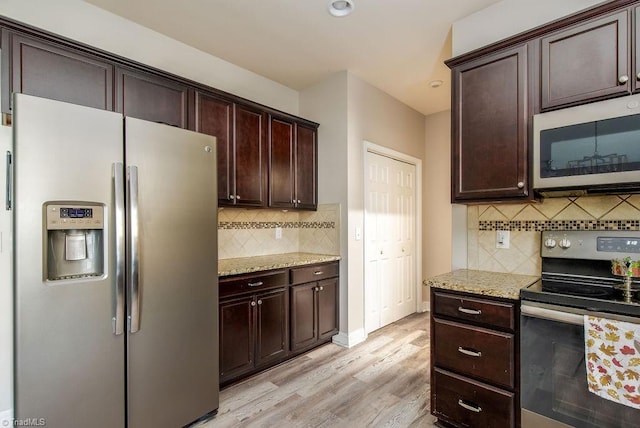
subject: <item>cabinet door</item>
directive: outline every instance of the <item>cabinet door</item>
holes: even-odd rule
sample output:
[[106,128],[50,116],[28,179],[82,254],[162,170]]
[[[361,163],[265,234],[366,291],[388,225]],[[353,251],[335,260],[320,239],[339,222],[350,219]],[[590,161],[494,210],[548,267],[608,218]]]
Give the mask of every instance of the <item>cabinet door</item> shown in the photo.
[[233,179],[235,183],[235,194],[231,191],[231,195],[235,200],[235,205],[266,207],[266,183],[267,177],[266,170],[267,166],[266,147],[264,135],[264,115],[260,110],[239,104],[234,104],[234,151],[235,169]]
[[318,340],[322,340],[330,337],[336,334],[338,330],[338,301],[339,283],[338,278],[333,278],[318,282],[317,302],[318,324]]
[[295,133],[295,123],[271,116],[269,124],[269,151],[270,155],[269,176],[269,206],[274,207],[291,208],[295,206],[294,196],[294,155]]
[[295,173],[295,195],[297,208],[315,210],[317,207],[317,129],[299,124],[296,127],[296,141],[295,148],[296,152]]
[[628,29],[629,15],[626,10],[611,15],[574,26],[566,30],[559,31],[541,39],[541,110],[550,109],[608,97],[618,94],[628,93],[631,89],[632,81],[630,74],[628,47],[629,34]]
[[297,351],[313,344],[317,341],[317,328],[316,303],[315,305],[317,283],[314,282],[290,287],[291,297],[291,351]]
[[217,163],[218,201],[219,205],[233,205],[234,200],[229,197],[235,194],[235,184],[233,179],[234,163],[234,153],[232,143],[233,109],[233,103],[225,99],[200,92],[195,92],[195,113],[190,119],[194,123],[189,127],[198,132],[215,136],[217,149]]
[[106,110],[113,110],[113,65],[96,57],[76,51],[59,47],[2,29],[2,66],[10,69],[9,73],[3,72],[3,77],[8,77],[2,81],[2,112],[11,112],[11,94],[16,92]]
[[280,289],[276,291],[257,295],[256,332],[256,366],[280,359],[286,356],[288,352],[288,342],[287,338],[288,330],[288,297],[285,289]]
[[116,73],[117,78],[116,87],[116,110],[124,115],[154,122],[163,123],[182,128],[187,128],[187,107],[188,87],[177,82],[155,75],[124,68],[117,68]]
[[529,108],[527,103],[528,45],[522,45],[457,66],[452,70],[453,87],[452,196],[453,202],[514,199],[528,197],[528,122]]
[[220,301],[219,309],[220,323],[219,329],[220,363],[220,383],[252,370],[254,366],[254,327],[253,315],[255,302],[252,296]]

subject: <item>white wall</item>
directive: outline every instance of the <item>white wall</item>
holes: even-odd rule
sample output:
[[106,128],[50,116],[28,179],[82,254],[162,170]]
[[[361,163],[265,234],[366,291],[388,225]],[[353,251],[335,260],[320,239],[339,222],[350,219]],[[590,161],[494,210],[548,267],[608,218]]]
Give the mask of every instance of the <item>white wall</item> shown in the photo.
[[501,40],[560,18],[588,8],[594,5],[607,2],[602,0],[503,0],[453,23],[452,55],[456,56]]
[[136,61],[269,106],[293,114],[298,114],[298,92],[226,61],[193,48],[92,5],[79,0],[0,0],[0,14],[10,18]]
[[364,339],[364,239],[355,241],[355,228],[364,226],[364,140],[407,154],[424,161],[424,116],[388,95],[347,72],[341,72],[320,83],[300,92],[300,115],[321,123],[319,131],[319,172],[320,202],[341,203],[341,251],[342,261],[340,305],[340,343],[352,345]]
[[[423,225],[423,277],[426,278],[451,271],[452,237],[451,173],[451,164],[450,160],[451,152],[450,111],[444,111],[430,115],[425,118],[425,163],[423,167],[423,192],[424,196]],[[428,299],[428,293],[424,293],[423,301]]]

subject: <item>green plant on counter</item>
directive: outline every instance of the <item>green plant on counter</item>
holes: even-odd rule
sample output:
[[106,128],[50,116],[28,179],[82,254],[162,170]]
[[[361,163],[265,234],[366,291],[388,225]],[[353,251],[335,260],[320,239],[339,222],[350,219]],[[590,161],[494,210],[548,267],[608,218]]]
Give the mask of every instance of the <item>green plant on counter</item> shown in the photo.
[[640,260],[632,260],[631,257],[626,257],[623,259],[611,259],[612,267],[612,273],[619,276],[640,277]]

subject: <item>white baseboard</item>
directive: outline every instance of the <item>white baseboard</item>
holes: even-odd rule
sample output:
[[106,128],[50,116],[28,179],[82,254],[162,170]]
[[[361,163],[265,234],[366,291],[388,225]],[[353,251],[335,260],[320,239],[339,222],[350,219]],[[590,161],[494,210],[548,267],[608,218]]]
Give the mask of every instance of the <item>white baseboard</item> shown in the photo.
[[12,426],[13,422],[13,409],[11,408],[1,411],[0,412],[0,426],[4,427],[7,426]]
[[340,331],[337,335],[333,336],[332,341],[335,344],[343,347],[350,348],[366,340],[366,335],[364,329],[360,329],[348,334]]
[[422,312],[429,312],[430,310],[430,302],[428,301],[423,301],[422,304]]

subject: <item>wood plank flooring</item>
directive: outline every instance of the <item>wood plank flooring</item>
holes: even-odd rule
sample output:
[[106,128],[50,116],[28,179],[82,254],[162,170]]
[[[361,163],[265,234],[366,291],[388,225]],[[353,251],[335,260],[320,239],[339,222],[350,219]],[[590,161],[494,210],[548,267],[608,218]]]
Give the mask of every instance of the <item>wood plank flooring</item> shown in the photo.
[[432,427],[435,420],[429,413],[429,366],[430,362],[429,313],[416,313],[370,334],[365,342],[348,350],[330,343],[221,391],[219,413],[214,419],[198,426],[198,428],[245,427]]

